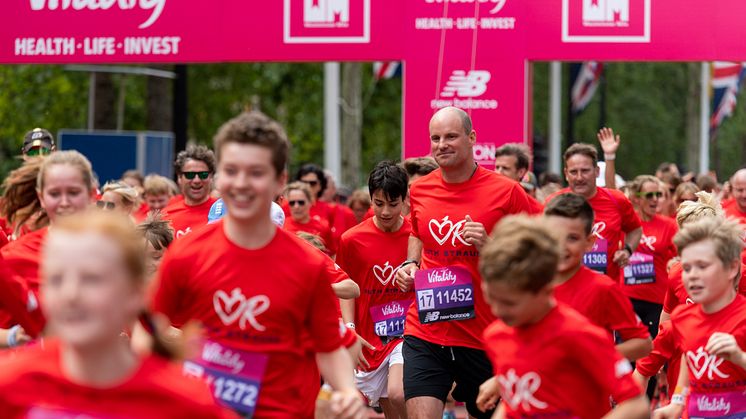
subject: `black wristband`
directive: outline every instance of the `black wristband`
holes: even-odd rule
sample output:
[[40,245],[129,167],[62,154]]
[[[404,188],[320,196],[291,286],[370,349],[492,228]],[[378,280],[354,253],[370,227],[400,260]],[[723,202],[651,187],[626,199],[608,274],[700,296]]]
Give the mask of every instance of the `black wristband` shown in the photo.
[[419,269],[420,267],[420,262],[416,260],[412,259],[408,259],[403,262],[400,267],[401,268],[406,267],[404,266],[411,264],[415,264]]
[[624,250],[626,250],[628,251],[630,256],[634,253],[630,245],[629,244],[625,244]]

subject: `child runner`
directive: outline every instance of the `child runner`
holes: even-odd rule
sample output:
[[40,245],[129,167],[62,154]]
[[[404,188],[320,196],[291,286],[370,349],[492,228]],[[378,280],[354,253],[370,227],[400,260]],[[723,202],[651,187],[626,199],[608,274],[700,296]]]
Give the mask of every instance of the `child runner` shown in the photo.
[[228,417],[228,413],[216,405],[206,385],[196,380],[183,377],[179,368],[160,356],[139,357],[131,350],[128,340],[121,338],[121,331],[130,326],[143,310],[145,301],[145,267],[142,255],[142,240],[129,220],[117,214],[96,212],[65,218],[56,222],[45,243],[43,266],[42,303],[53,336],[42,344],[19,350],[15,356],[4,358],[0,364],[0,411],[4,418],[102,418],[111,416],[144,418],[183,417],[217,418]]
[[686,225],[673,239],[680,253],[683,272],[683,282],[690,299],[695,304],[678,306],[671,315],[675,343],[683,355],[676,389],[669,405],[655,411],[653,417],[661,419],[679,418],[686,408],[690,418],[746,418],[746,337],[746,297],[737,294],[737,283],[740,279],[742,240],[743,232],[736,221],[725,221],[715,218],[707,218]]
[[[36,188],[39,204],[49,219],[50,225],[54,225],[57,220],[69,215],[86,210],[95,201],[96,191],[93,185],[93,176],[90,162],[78,151],[59,151],[45,157],[37,175]],[[48,228],[45,227],[25,235],[1,249],[0,253],[7,263],[7,267],[31,294],[15,295],[11,296],[3,294],[3,298],[8,298],[20,301],[28,301],[27,307],[35,319],[33,325],[24,325],[25,331],[35,338],[43,327],[44,322],[38,307],[36,295],[39,287],[39,268],[42,244],[48,234]],[[30,313],[10,313],[17,318],[26,316]]]
[[147,275],[148,279],[152,278],[160,265],[164,253],[174,239],[174,231],[169,222],[161,219],[159,212],[153,212],[145,220],[137,226],[138,231],[144,236],[146,248],[146,261]]
[[[571,308],[554,299],[552,282],[560,257],[558,241],[549,232],[555,228],[533,218],[518,216],[503,219],[493,231],[492,240],[482,249],[480,263],[483,293],[497,319],[484,332],[485,345],[497,378],[482,386],[478,403],[481,409],[492,407],[498,400],[497,391],[502,399],[495,418],[539,418],[622,419],[647,418],[648,412],[647,402],[633,378],[631,365],[615,350],[605,330],[589,324],[587,319]],[[612,411],[609,396],[618,404]]]
[[578,311],[594,323],[607,331],[610,340],[614,333],[618,333],[623,342],[617,345],[617,349],[626,359],[635,360],[647,355],[652,348],[648,329],[635,314],[629,300],[615,281],[605,275],[598,273],[583,265],[583,254],[592,247],[595,239],[591,229],[593,224],[593,211],[589,203],[581,196],[571,192],[557,196],[549,202],[545,209],[545,215],[549,226],[560,234],[562,239],[562,255],[557,269],[555,295],[557,299]]
[[363,348],[364,361],[358,367],[356,378],[357,387],[366,397],[371,407],[380,404],[387,418],[406,418],[402,379],[403,370],[402,337],[406,313],[413,300],[413,292],[401,292],[394,282],[395,271],[406,258],[407,247],[412,224],[402,216],[408,189],[408,177],[403,168],[391,162],[379,162],[370,174],[368,184],[375,215],[349,230],[342,237],[336,263],[360,286],[362,296],[356,300],[342,301],[343,314],[348,325],[354,328],[361,337],[373,345],[374,349]]
[[215,136],[218,164],[217,186],[228,210],[224,218],[175,241],[167,251],[160,268],[154,301],[154,310],[168,316],[174,326],[179,327],[192,319],[200,321],[205,327],[203,350],[185,368],[197,376],[207,376],[215,393],[224,404],[243,414],[261,417],[313,417],[313,405],[304,402],[315,397],[320,384],[311,373],[317,366],[324,378],[335,390],[331,397],[331,409],[337,417],[360,418],[365,414],[361,396],[354,387],[352,362],[342,346],[339,320],[334,295],[325,271],[325,256],[294,235],[276,227],[270,218],[270,204],[285,185],[289,143],[281,125],[259,112],[248,112],[226,122]]

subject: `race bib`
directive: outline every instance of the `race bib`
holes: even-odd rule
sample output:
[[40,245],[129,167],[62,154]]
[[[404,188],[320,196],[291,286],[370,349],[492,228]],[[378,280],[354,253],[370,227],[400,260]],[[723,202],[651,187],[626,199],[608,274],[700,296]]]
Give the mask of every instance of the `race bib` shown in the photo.
[[261,382],[268,360],[267,355],[242,351],[211,341],[206,341],[195,359],[184,362],[184,374],[205,379],[213,392],[215,399],[225,406],[250,417],[254,414],[261,386]]
[[585,253],[583,257],[583,264],[587,267],[595,271],[606,274],[607,271],[608,259],[607,253],[608,249],[608,244],[607,239],[597,238],[591,251]]
[[635,252],[632,255],[629,260],[629,264],[624,269],[624,276],[625,284],[630,286],[655,283],[655,274],[654,259],[652,255]]
[[406,312],[411,302],[410,300],[403,300],[399,301],[395,301],[385,304],[371,307],[370,312],[373,320],[376,335],[383,337],[398,337],[403,335],[406,315]]
[[415,274],[415,287],[419,320],[423,324],[454,320],[467,320],[475,317],[473,283],[471,275],[465,268],[455,266],[422,270],[418,270]]
[[743,390],[731,392],[703,394],[692,393],[689,399],[688,410],[690,419],[708,418],[729,419],[743,419],[746,415],[746,397]]

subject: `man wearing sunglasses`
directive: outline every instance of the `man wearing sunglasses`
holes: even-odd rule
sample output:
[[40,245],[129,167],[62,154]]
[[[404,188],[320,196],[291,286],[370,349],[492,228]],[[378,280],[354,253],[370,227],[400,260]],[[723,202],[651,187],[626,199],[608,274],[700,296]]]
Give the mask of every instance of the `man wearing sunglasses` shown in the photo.
[[163,210],[165,219],[171,221],[177,238],[189,233],[197,228],[206,224],[209,211],[216,198],[211,196],[213,185],[213,178],[216,162],[213,152],[203,145],[191,146],[179,153],[174,164],[181,195],[174,198]]
[[23,157],[24,161],[34,157],[47,155],[56,150],[55,149],[55,142],[53,136],[48,130],[41,128],[35,128],[25,134],[22,149]]

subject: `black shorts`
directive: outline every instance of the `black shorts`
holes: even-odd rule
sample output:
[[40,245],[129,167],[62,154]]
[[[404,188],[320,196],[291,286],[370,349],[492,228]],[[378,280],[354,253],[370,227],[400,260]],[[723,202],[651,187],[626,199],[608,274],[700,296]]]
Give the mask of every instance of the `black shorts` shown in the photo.
[[404,359],[403,381],[405,400],[425,396],[433,397],[445,402],[454,382],[457,383],[452,395],[455,400],[464,402],[470,415],[477,418],[491,418],[493,411],[481,412],[476,406],[476,401],[479,391],[479,386],[494,375],[492,367],[484,351],[466,347],[437,345],[412,336],[405,336],[402,351]]
[[660,316],[663,306],[659,304],[633,298],[630,298],[634,311],[641,320],[643,324],[648,327],[650,334],[653,339],[657,336],[659,324]]

